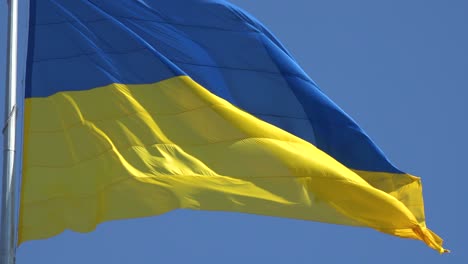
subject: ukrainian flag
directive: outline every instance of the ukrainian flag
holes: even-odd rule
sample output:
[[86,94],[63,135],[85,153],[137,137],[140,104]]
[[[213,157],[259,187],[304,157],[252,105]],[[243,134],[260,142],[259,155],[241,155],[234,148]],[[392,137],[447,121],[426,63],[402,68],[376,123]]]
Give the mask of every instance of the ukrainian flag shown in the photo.
[[90,232],[103,221],[158,215],[179,208],[241,212],[372,228],[393,235],[421,240],[442,253],[442,239],[426,228],[420,179],[398,170],[350,117],[331,101],[301,69],[288,52],[262,24],[242,10],[222,0],[111,0],[31,0],[25,108],[23,173],[19,233],[19,241],[48,238],[69,229],[79,232]]

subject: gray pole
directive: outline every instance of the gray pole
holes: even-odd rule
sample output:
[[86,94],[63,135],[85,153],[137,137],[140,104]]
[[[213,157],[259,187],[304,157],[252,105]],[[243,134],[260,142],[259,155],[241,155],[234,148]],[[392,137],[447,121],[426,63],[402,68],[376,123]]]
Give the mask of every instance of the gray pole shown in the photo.
[[14,264],[16,247],[15,239],[16,231],[16,198],[15,194],[16,186],[16,181],[14,177],[15,139],[16,119],[17,64],[18,32],[18,0],[9,0],[9,22],[8,39],[7,86],[5,100],[5,123],[2,131],[4,136],[4,151],[1,206],[0,255],[0,264]]

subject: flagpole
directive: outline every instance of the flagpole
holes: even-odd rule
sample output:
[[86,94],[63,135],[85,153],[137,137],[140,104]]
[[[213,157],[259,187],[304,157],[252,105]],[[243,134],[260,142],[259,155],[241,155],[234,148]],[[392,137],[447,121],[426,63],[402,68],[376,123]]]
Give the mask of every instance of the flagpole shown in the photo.
[[18,0],[9,0],[9,15],[8,42],[7,83],[7,87],[5,97],[5,122],[2,131],[4,138],[3,174],[2,181],[1,212],[0,257],[0,264],[14,264],[16,247],[15,239],[16,231],[16,198],[15,194],[16,186],[16,179],[14,178],[15,144],[16,114],[17,71],[18,29]]

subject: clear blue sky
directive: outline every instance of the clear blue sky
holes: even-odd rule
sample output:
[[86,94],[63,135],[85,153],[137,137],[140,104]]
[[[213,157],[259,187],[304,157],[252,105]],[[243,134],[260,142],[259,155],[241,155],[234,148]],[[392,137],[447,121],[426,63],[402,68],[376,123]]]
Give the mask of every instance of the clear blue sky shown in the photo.
[[[464,238],[468,233],[465,221],[468,217],[467,197],[468,177],[464,167],[468,160],[466,152],[468,148],[468,2],[461,0],[441,1],[431,0],[395,1],[349,0],[311,1],[234,0],[234,2],[255,16],[274,32],[306,71],[328,95],[360,124],[399,168],[423,178],[427,224],[446,240],[445,246],[454,253],[441,256],[420,242],[392,237],[369,229],[348,227],[286,219],[230,213],[179,210],[157,217],[112,222],[100,225],[95,232],[86,234],[68,232],[47,240],[27,242],[18,249],[17,263],[61,263],[217,263],[461,263],[468,263],[468,248]],[[6,0],[0,0],[0,35],[4,36]],[[3,99],[4,85],[3,74],[0,80],[0,94]],[[0,73],[4,73],[4,55],[0,58]],[[0,39],[0,48],[3,54],[6,40]],[[3,117],[3,102],[0,113]]]

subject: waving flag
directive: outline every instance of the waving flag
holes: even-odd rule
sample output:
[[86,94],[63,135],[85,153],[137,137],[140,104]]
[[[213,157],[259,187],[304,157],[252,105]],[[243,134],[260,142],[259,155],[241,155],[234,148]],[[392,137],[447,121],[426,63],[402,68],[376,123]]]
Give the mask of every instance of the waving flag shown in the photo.
[[228,2],[219,0],[145,0],[31,0],[25,110],[25,137],[19,233],[20,242],[51,237],[69,229],[80,232],[90,232],[103,221],[158,215],[179,208],[232,211],[366,227],[397,236],[422,240],[431,247],[443,253],[442,240],[426,228],[420,179],[397,169],[351,118],[322,93],[275,37],[257,20]]

